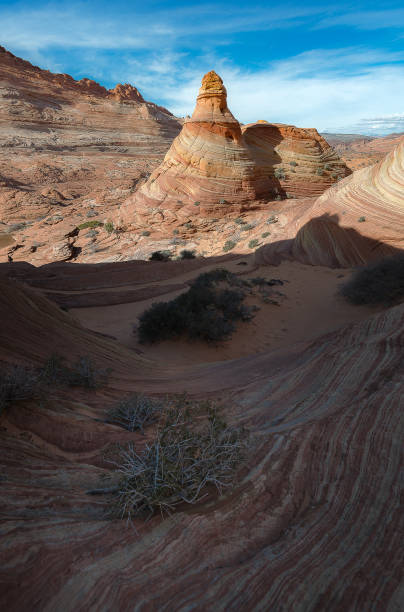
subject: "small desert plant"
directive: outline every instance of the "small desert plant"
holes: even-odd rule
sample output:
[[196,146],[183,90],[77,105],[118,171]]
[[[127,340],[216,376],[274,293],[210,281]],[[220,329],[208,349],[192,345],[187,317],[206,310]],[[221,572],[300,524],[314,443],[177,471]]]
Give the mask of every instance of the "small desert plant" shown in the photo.
[[171,257],[171,253],[168,251],[154,251],[149,258],[150,261],[169,261]]
[[270,232],[264,232],[261,236],[262,238],[266,238],[266,237],[270,236]]
[[179,230],[178,229],[174,229],[172,233],[174,234],[172,235],[178,235],[179,234]]
[[116,424],[130,431],[143,430],[144,426],[156,421],[162,410],[164,405],[162,401],[150,398],[141,394],[136,393],[122,400],[115,406],[108,411],[106,422]]
[[266,223],[269,224],[273,224],[278,222],[278,218],[274,215],[272,215],[267,219]]
[[52,355],[45,363],[40,372],[40,380],[42,384],[49,385],[79,387],[84,387],[90,389],[96,389],[106,383],[109,371],[97,368],[90,358],[86,356],[79,357],[77,361],[70,366],[66,365],[64,358],[58,355]]
[[185,249],[180,252],[180,259],[195,259],[196,255],[194,250],[187,250]]
[[40,377],[39,372],[33,368],[22,366],[14,365],[0,370],[0,414],[5,407],[15,401],[31,399],[36,396],[38,389]]
[[358,218],[358,222],[365,222],[366,220],[367,219],[363,216],[362,216]]
[[252,318],[251,309],[242,304],[245,296],[243,291],[217,287],[218,282],[227,281],[230,285],[232,275],[225,270],[218,269],[201,275],[194,280],[189,290],[169,302],[161,302],[155,303],[139,317],[139,326],[138,330],[140,342],[157,342],[186,335],[191,339],[201,339],[208,342],[216,342],[227,338],[235,329],[234,321],[239,320],[246,321]]
[[173,406],[166,410],[154,441],[146,445],[143,451],[137,452],[132,443],[120,451],[119,459],[115,463],[120,479],[117,492],[113,502],[121,517],[129,520],[136,516],[146,518],[159,511],[163,515],[172,511],[181,503],[196,504],[207,495],[207,490],[216,489],[220,496],[224,489],[232,485],[237,469],[245,458],[249,440],[247,431],[241,428],[230,427],[221,417],[217,408],[208,403],[206,410],[205,424],[194,427],[189,408],[181,402]]
[[230,251],[231,250],[236,246],[236,242],[235,242],[231,240],[227,240],[223,246],[223,251],[226,252]]
[[145,237],[151,236],[150,235],[150,231],[146,230],[144,231],[143,231],[141,235]]
[[293,161],[289,162],[290,166],[295,167],[298,165],[296,161]]
[[239,217],[240,218],[236,218],[234,222],[238,225],[245,225],[246,223],[246,221]]
[[194,206],[200,206],[200,201],[195,201],[194,204]]
[[104,229],[107,233],[111,234],[114,230],[114,226],[112,222],[106,222],[104,225]]
[[281,168],[276,168],[274,172],[274,174],[275,178],[276,178],[284,180],[286,178],[285,175],[284,170]]
[[252,239],[254,240],[250,240],[248,244],[248,248],[252,249],[257,247],[259,244],[259,243],[258,239]]
[[241,231],[249,231],[253,229],[254,229],[255,225],[253,224],[246,224],[241,227]]
[[188,222],[184,224],[184,228],[189,229],[193,228],[192,227],[192,223],[190,222]]
[[317,167],[316,173],[318,176],[322,176],[324,173],[324,169],[320,167],[318,169]]
[[367,265],[357,270],[349,281],[342,286],[341,293],[347,300],[354,304],[379,304],[392,305],[401,301],[404,297],[404,253],[398,254]]
[[88,221],[81,224],[77,226],[79,230],[81,230],[89,228],[94,228],[103,226],[103,223],[98,220],[94,220],[92,221]]

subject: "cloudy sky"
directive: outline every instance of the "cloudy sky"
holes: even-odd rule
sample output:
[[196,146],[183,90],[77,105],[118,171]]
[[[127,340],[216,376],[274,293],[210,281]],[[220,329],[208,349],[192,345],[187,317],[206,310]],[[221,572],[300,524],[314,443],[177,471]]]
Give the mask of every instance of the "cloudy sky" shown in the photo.
[[56,2],[0,0],[0,43],[15,54],[52,71],[69,73],[75,78],[90,77],[111,88],[118,82],[128,82],[138,87],[145,98],[165,106],[180,117],[192,113],[201,78],[207,70],[215,69],[223,78],[228,91],[229,106],[235,116],[244,123],[262,119],[324,130],[378,135],[404,130],[404,7],[402,2],[358,1],[326,5],[328,1],[263,3],[240,1],[212,2],[139,0],[89,1],[60,0]]

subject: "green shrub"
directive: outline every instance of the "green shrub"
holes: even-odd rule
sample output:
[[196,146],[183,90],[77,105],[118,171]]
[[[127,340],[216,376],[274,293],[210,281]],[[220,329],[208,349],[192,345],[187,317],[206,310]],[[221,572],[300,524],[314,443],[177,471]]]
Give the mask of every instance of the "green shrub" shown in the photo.
[[295,167],[298,165],[296,161],[293,161],[289,162],[290,166]]
[[266,223],[269,224],[273,224],[278,222],[278,218],[274,215],[272,215],[267,219]]
[[401,301],[404,297],[404,253],[398,254],[367,265],[354,272],[352,278],[343,285],[341,289],[341,294],[349,301],[354,304],[379,304],[392,305]]
[[362,216],[358,218],[358,222],[365,222],[366,220],[367,219],[363,216]]
[[253,224],[246,224],[241,227],[241,231],[249,231],[253,229],[254,229],[255,225]]
[[200,201],[195,201],[194,204],[196,206],[200,206]]
[[195,250],[185,250],[185,249],[180,252],[180,258],[181,260],[188,259],[195,259],[196,255],[195,254]]
[[246,223],[246,221],[241,218],[236,218],[235,221],[236,224],[241,225],[245,225]]
[[103,223],[98,220],[91,220],[93,221],[88,221],[81,224],[76,227],[80,230],[81,230],[89,228],[94,228],[103,226]]
[[104,225],[104,230],[108,232],[107,233],[111,234],[114,230],[114,226],[112,222],[106,222]]
[[169,302],[163,302],[155,303],[139,317],[138,340],[142,343],[147,342],[151,343],[179,337],[185,335],[192,339],[201,339],[211,343],[227,338],[235,329],[234,321],[239,320],[245,321],[252,318],[251,310],[242,304],[245,297],[243,291],[217,287],[217,283],[230,279],[235,276],[221,269],[202,274],[193,282],[189,290]]
[[276,178],[284,180],[286,178],[285,175],[284,170],[281,168],[276,168],[274,172],[274,174],[275,178]]
[[[133,444],[129,444],[127,448],[121,449],[119,459],[115,463],[120,479],[116,496],[112,500],[115,509],[122,518],[130,519],[135,516],[147,518],[157,512],[162,514],[172,512],[180,503],[195,504],[206,495],[207,490],[216,489],[219,494],[232,485],[238,467],[244,459],[248,445],[248,433],[245,429],[231,427],[222,419],[217,408],[211,404],[201,405],[207,414],[202,416],[204,423],[195,428],[188,405],[184,402],[178,401],[173,407],[168,406],[154,440],[141,451],[136,451]],[[201,412],[200,404],[197,409]]]
[[261,236],[262,238],[266,238],[266,237],[270,236],[270,232],[264,232]]
[[249,244],[248,242],[248,247],[251,249],[256,248],[259,244],[259,243],[258,239],[252,239],[254,240],[250,240]]
[[227,240],[224,245],[223,247],[223,251],[226,252],[230,251],[231,250],[236,246],[236,242],[235,242],[231,240]]
[[168,251],[154,251],[149,258],[150,261],[169,261],[171,257],[171,253]]
[[143,231],[141,235],[145,237],[151,236],[150,235],[150,231],[144,230],[146,231]]

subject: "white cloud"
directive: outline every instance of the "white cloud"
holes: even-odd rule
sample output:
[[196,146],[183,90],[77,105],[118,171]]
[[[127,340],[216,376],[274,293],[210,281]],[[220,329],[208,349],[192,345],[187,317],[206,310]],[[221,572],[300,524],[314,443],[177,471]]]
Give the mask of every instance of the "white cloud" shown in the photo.
[[[229,106],[235,116],[244,123],[264,119],[274,122],[290,123],[304,127],[315,127],[320,130],[341,130],[346,126],[355,133],[387,133],[396,129],[400,125],[399,118],[404,112],[404,66],[400,61],[404,57],[400,54],[389,54],[361,48],[350,48],[333,50],[314,50],[285,60],[273,62],[263,70],[251,72],[235,67],[225,59],[218,60],[214,55],[206,55],[198,61],[198,65],[179,66],[174,56],[165,74],[138,69],[130,73],[129,80],[136,82],[148,99],[157,100],[179,116],[192,113],[201,79],[204,73],[213,68],[223,77],[227,89]],[[376,122],[372,117],[389,115],[389,120]],[[153,62],[158,66],[159,62],[157,58]]]

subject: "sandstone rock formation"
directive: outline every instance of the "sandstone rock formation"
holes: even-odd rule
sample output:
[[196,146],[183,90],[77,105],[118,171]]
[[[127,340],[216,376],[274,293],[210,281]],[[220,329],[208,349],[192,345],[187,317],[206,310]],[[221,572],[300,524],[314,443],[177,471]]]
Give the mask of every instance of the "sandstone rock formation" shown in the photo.
[[[22,610],[37,607],[48,610],[128,609],[136,602],[138,609],[265,610],[399,610],[403,552],[399,536],[404,526],[398,482],[402,460],[403,335],[404,307],[400,305],[288,351],[255,355],[233,361],[173,368],[166,360],[156,364],[100,334],[82,328],[73,317],[29,287],[2,280],[0,296],[0,361],[41,364],[52,348],[71,358],[89,354],[99,368],[112,367],[111,384],[98,392],[49,390],[45,401],[19,402],[0,416],[1,474],[0,500],[2,524],[0,582],[1,609]],[[219,396],[233,422],[248,427],[252,433],[248,456],[235,488],[227,496],[177,511],[172,517],[135,520],[136,531],[106,514],[111,502],[108,495],[88,495],[88,491],[110,486],[111,465],[105,462],[105,454],[114,444],[143,446],[149,435],[129,432],[105,422],[106,410],[128,392],[139,391],[159,393],[188,391],[190,397]],[[50,284],[53,266],[47,266]]]
[[395,148],[378,164],[357,171],[351,176],[329,189],[301,214],[295,210],[289,220],[289,226],[293,234],[284,235],[282,240],[276,241],[262,249],[256,256],[259,261],[278,261],[285,257],[313,264],[337,267],[349,267],[380,258],[404,249],[404,136],[399,139]]
[[295,198],[316,196],[324,192],[329,186],[351,173],[344,162],[340,159],[335,151],[315,129],[306,129],[288,125],[259,122],[243,126],[242,131],[246,143],[250,149],[260,176],[264,177],[272,177],[275,183],[268,194],[273,197],[286,195]]
[[[181,124],[169,111],[145,100],[136,88],[127,84],[108,90],[90,79],[75,80],[67,74],[52,74],[16,57],[0,47],[0,232],[12,233],[19,248],[14,253],[14,259],[27,260],[37,263],[45,263],[69,256],[66,248],[53,250],[53,243],[60,245],[78,225],[91,219],[112,220],[114,209],[144,180],[162,159],[173,139],[179,132]],[[97,253],[91,254],[92,246],[91,240],[85,240],[76,251],[76,256],[97,258]],[[64,219],[64,224],[54,224],[51,218],[56,215]],[[0,252],[0,261],[8,257],[3,248]],[[105,255],[104,247],[97,242],[97,250]],[[53,229],[49,233],[49,219]],[[113,246],[112,235],[108,245]]]
[[140,226],[144,224],[183,223],[188,219],[197,222],[198,217],[214,216],[219,217],[233,211],[239,212],[257,206],[257,200],[264,202],[270,200],[317,195],[338,179],[350,173],[348,169],[322,137],[314,130],[305,130],[294,127],[260,122],[242,128],[227,107],[227,95],[222,79],[212,70],[204,76],[194,112],[191,118],[185,120],[182,130],[167,153],[163,162],[153,173],[148,180],[121,208],[121,222],[130,226]]

